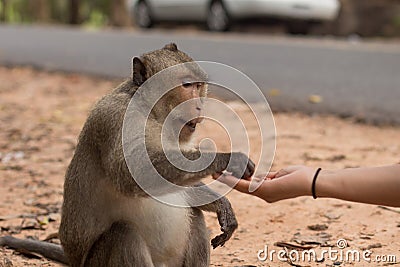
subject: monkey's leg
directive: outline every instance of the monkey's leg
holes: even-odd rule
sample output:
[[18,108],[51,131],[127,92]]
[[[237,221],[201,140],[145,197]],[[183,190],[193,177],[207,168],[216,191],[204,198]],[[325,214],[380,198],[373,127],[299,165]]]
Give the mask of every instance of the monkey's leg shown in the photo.
[[85,261],[84,266],[97,267],[107,266],[114,267],[114,266],[135,267],[139,266],[144,267],[154,267],[149,251],[145,242],[134,230],[128,223],[122,222],[114,222],[108,231],[103,233],[91,248]]
[[184,261],[183,267],[205,267],[209,266],[210,258],[209,233],[207,229],[202,211],[196,208],[192,208],[192,215],[191,228],[189,242]]

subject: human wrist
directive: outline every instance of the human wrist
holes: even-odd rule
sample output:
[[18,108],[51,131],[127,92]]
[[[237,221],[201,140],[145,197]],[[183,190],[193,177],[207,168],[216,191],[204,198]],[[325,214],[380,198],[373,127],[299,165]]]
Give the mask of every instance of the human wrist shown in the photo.
[[331,197],[335,197],[335,192],[337,191],[338,185],[336,180],[335,182],[335,176],[338,176],[337,175],[336,171],[332,170],[326,170],[322,169],[319,173],[316,179],[315,184],[315,194],[317,198]]
[[318,176],[320,172],[323,169],[319,168],[315,171],[315,175],[314,173],[313,178],[311,184],[311,190],[312,196],[315,200],[317,198],[316,191],[316,182],[318,178]]
[[[312,196],[312,187],[313,179],[318,169],[313,167],[306,167],[302,169],[303,175],[300,176],[302,180],[300,183],[297,183],[302,186],[299,189],[298,187],[298,192],[299,196]],[[319,179],[317,176],[317,180]]]

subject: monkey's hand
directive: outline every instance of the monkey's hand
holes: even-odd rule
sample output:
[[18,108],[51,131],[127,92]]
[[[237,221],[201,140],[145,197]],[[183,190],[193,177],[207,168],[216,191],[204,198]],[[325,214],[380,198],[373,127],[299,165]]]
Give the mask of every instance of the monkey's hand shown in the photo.
[[222,233],[211,240],[211,242],[213,249],[214,249],[219,246],[223,246],[231,237],[234,231],[237,229],[238,225],[235,215],[231,206],[229,202],[226,198],[222,197],[219,201],[221,201],[222,205],[219,205],[219,207],[216,212]]
[[230,172],[234,176],[238,178],[245,179],[249,179],[254,173],[255,168],[255,164],[243,153],[239,152],[233,152],[230,157],[229,164],[226,170],[226,171]]

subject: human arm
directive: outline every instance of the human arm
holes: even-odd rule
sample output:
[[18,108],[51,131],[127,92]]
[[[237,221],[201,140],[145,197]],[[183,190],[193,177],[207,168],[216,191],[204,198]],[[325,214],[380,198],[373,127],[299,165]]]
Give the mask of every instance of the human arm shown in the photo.
[[[371,167],[355,168],[332,170],[322,170],[317,177],[315,188],[316,192],[316,196],[320,198],[325,197],[372,204],[384,205],[400,207],[400,164],[377,167]],[[291,166],[276,172],[271,172],[265,177],[263,182],[255,192],[249,192],[250,180],[238,180],[231,176],[221,176],[220,181],[233,186],[239,191],[257,196],[268,202],[273,202],[285,199],[294,198],[300,196],[311,196],[311,185],[316,169],[311,167],[303,166]]]

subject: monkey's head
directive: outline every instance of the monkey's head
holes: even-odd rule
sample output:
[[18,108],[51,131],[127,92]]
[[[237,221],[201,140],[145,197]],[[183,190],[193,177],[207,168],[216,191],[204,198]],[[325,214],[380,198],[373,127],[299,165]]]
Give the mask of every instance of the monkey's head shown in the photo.
[[[148,79],[157,73],[170,67],[177,66],[173,68],[168,69],[168,75],[163,75],[174,81],[173,83],[167,82],[164,84],[179,84],[173,88],[167,88],[169,91],[162,96],[154,105],[151,112],[151,116],[159,122],[163,124],[169,114],[173,129],[182,129],[179,133],[179,141],[182,143],[189,141],[196,128],[196,125],[202,121],[203,109],[202,97],[206,97],[207,93],[207,85],[204,81],[208,78],[205,72],[194,62],[192,58],[177,48],[176,44],[172,43],[166,45],[161,49],[144,54],[139,58],[137,57],[133,58],[133,64],[132,81],[136,86],[140,86]],[[150,87],[145,90],[154,90],[154,88]],[[160,82],[162,87],[164,83]]]

